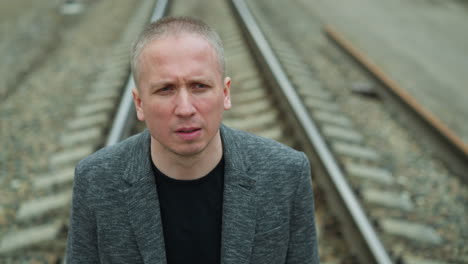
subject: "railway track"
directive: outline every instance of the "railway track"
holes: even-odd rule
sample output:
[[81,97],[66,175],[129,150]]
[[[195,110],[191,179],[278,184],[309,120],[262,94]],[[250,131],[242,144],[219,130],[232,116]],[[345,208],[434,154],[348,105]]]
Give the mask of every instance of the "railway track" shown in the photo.
[[375,80],[381,84],[376,91],[387,103],[392,104],[392,108],[399,112],[404,117],[406,122],[416,133],[421,135],[425,143],[429,144],[436,154],[438,158],[442,159],[460,178],[463,182],[468,183],[468,153],[468,145],[441,121],[437,117],[427,110],[413,97],[387,75],[362,52],[352,45],[350,41],[346,39],[344,35],[328,24],[324,29],[327,35],[341,48],[366,70]]
[[[271,85],[277,88],[271,91],[276,97],[277,103],[285,114],[284,118],[293,135],[298,141],[301,147],[308,155],[315,167],[312,172],[323,191],[329,204],[329,209],[333,211],[339,220],[342,231],[356,259],[361,263],[391,263],[390,259],[357,199],[347,182],[337,159],[325,140],[325,131],[320,131],[316,122],[311,119],[310,108],[317,109],[329,116],[335,116],[333,111],[328,111],[335,107],[326,100],[331,98],[329,94],[318,86],[313,86],[314,80],[307,65],[301,63],[300,57],[295,57],[287,42],[278,38],[269,40],[277,45],[277,50],[272,50],[244,1],[233,1],[233,5],[243,24],[244,29],[248,32],[248,38],[255,50],[258,60],[266,71],[267,79],[272,80]],[[352,133],[331,124],[327,124],[328,132],[332,131],[333,136],[348,135]],[[288,75],[286,71],[292,68],[296,69],[295,75]],[[292,78],[303,81],[293,83]],[[277,56],[279,50],[283,56]]]
[[[225,112],[224,123],[231,127],[248,131],[258,135],[273,139],[296,148],[301,144],[292,126],[297,129],[298,125],[285,121],[293,117],[284,113],[290,110],[279,106],[284,99],[283,95],[275,94],[272,87],[278,84],[268,82],[265,73],[261,71],[258,62],[253,59],[256,52],[260,58],[264,55],[256,51],[251,51],[247,44],[246,34],[237,24],[242,22],[235,22],[236,18],[232,17],[231,12],[226,4],[218,1],[204,1],[203,4],[197,3],[202,6],[211,6],[218,11],[217,15],[204,12],[200,12],[200,17],[210,24],[217,26],[224,43],[226,54],[227,73],[233,81],[231,92],[233,107],[230,111]],[[328,238],[320,246],[321,254],[331,262],[335,261],[339,263],[357,263],[356,255],[348,249],[349,245],[343,242],[342,230],[336,226],[339,221],[330,214],[330,207],[324,204],[324,192],[317,189],[315,193],[322,193],[315,198],[322,203],[316,205],[319,235]],[[196,6],[172,4],[171,9],[171,15],[191,15]],[[136,130],[141,131],[144,127],[140,124]],[[238,16],[237,20],[242,21],[246,19]],[[221,18],[224,24],[217,23]],[[252,43],[256,47],[259,43]]]
[[[134,16],[126,26],[124,31],[112,46],[108,47],[109,52],[95,80],[89,89],[81,90],[86,96],[77,93],[75,85],[69,92],[72,96],[62,94],[59,99],[68,102],[68,108],[76,106],[71,115],[63,115],[62,133],[54,141],[55,145],[59,145],[56,152],[47,157],[46,168],[40,174],[32,173],[26,184],[19,191],[17,196],[28,198],[21,201],[13,201],[5,205],[5,198],[11,197],[8,191],[2,194],[2,203],[0,207],[0,218],[2,226],[0,233],[0,263],[56,263],[62,258],[65,246],[72,183],[74,174],[74,168],[77,162],[97,149],[104,145],[106,133],[121,95],[121,91],[128,77],[129,65],[129,48],[133,40],[150,17],[150,13],[154,5],[154,0],[140,1],[134,12]],[[73,61],[64,66],[61,57],[47,63],[43,63],[42,72],[33,74],[40,80],[33,79],[28,81],[34,84],[47,79],[49,84],[47,88],[57,90],[52,80],[72,79],[76,76],[65,76],[61,69],[73,68],[76,75],[79,68]],[[29,102],[38,104],[47,103],[57,107],[56,112],[62,115],[64,111],[59,107],[60,103],[49,99],[56,96],[49,96],[45,103]],[[113,26],[120,24],[113,21],[112,25],[102,24],[100,29],[115,32]],[[37,92],[31,85],[20,89],[29,89],[40,98],[45,91]],[[76,54],[70,55],[66,50],[58,54],[68,59],[75,59]],[[78,27],[79,32],[71,31],[78,35],[89,30],[88,24],[84,23],[86,27]],[[57,129],[55,125],[50,119],[45,121],[50,125],[49,130]],[[100,3],[100,9],[90,12],[96,12],[105,8],[107,3]],[[79,49],[87,46],[75,40]],[[111,15],[120,14],[112,11],[107,7],[106,11]],[[42,131],[35,131],[36,136],[43,136]],[[49,71],[53,71],[55,77],[50,79]],[[9,183],[14,187],[20,179]],[[95,39],[90,39],[95,46],[99,41]],[[14,96],[19,94],[23,97],[22,91],[18,91]],[[8,213],[11,209],[15,210],[13,214]],[[99,40],[106,39],[101,34]],[[8,100],[17,100],[17,98],[8,98]],[[82,103],[70,103],[74,100]],[[41,117],[49,113],[41,113]],[[33,117],[35,112],[28,115]],[[68,83],[63,80],[62,85]],[[49,135],[56,132],[49,131]],[[14,170],[10,174],[17,174]],[[69,47],[70,51],[75,47]]]
[[[365,136],[358,131],[352,119],[340,110],[340,105],[335,102],[333,93],[322,87],[314,71],[302,58],[289,43],[263,20],[263,29],[256,25],[255,18],[248,10],[260,8],[252,3],[249,7],[243,1],[233,0],[229,5],[223,1],[206,0],[195,3],[172,3],[167,15],[198,15],[209,24],[214,25],[225,42],[227,70],[233,81],[232,95],[233,109],[225,114],[224,123],[229,126],[268,137],[305,151],[312,161],[316,198],[317,219],[322,263],[390,263],[401,260],[405,263],[417,263],[418,258],[401,254],[392,247],[395,235],[420,238],[421,233],[427,234],[423,243],[439,243],[443,240],[434,229],[429,226],[398,219],[398,212],[414,208],[414,203],[400,189],[395,176],[381,164],[383,157],[379,152],[366,145]],[[125,49],[137,28],[143,24],[152,1],[145,1],[140,8],[141,20],[135,20],[131,30],[123,38],[121,46],[115,47],[116,53],[99,81],[107,84],[109,79],[116,81],[103,90],[100,84],[85,105],[77,108],[77,118],[70,122],[62,140],[65,150],[50,158],[51,172],[35,179],[34,186],[39,198],[23,202],[17,211],[16,218],[20,227],[0,239],[0,256],[5,256],[6,263],[17,263],[20,255],[28,252],[45,262],[53,263],[61,260],[65,244],[66,228],[71,193],[70,188],[75,163],[101,146],[113,144],[142,128],[141,124],[134,125],[134,112],[129,91],[133,85],[131,80],[126,81],[128,65],[128,49]],[[127,83],[109,134],[105,136],[109,122],[120,95],[120,88]],[[159,6],[151,20],[161,17],[167,8],[167,1],[156,1]],[[361,202],[377,205],[377,210],[364,212]],[[41,189],[56,189],[55,195],[41,197]],[[217,13],[207,11],[203,6],[211,6]],[[386,247],[393,249],[391,256],[387,251]],[[380,207],[391,208],[384,211]],[[271,48],[268,43],[275,43]]]
[[[269,40],[288,74],[300,93],[302,87],[310,90],[310,86],[318,87],[323,91],[312,96],[304,92],[302,97],[311,115],[316,121],[344,170],[347,178],[377,230],[379,236],[395,262],[410,263],[466,263],[468,249],[462,241],[466,241],[465,227],[467,190],[458,174],[450,170],[451,164],[446,165],[434,157],[435,150],[425,144],[417,145],[420,135],[407,127],[407,123],[401,124],[399,117],[409,115],[403,111],[399,111],[396,118],[373,97],[361,96],[348,89],[356,84],[385,89],[370,76],[338,49],[322,34],[323,24],[310,12],[304,11],[310,8],[306,2],[296,6],[289,4],[278,3],[271,5],[265,1],[249,1],[250,5]],[[301,77],[301,70],[307,67],[311,68],[308,81]],[[324,118],[323,110],[334,113],[328,119]],[[341,129],[330,128],[330,124]],[[290,19],[291,14],[298,19]],[[284,44],[286,38],[291,41]]]
[[[9,4],[2,4],[0,14],[0,34],[2,38],[0,42],[0,52],[3,54],[0,66],[0,103],[5,100],[18,88],[29,72],[32,72],[45,58],[51,54],[58,41],[61,37],[59,33],[62,28],[64,19],[56,13],[57,3],[50,2],[39,4],[28,3],[20,0]],[[28,9],[23,8],[29,4],[32,8]]]

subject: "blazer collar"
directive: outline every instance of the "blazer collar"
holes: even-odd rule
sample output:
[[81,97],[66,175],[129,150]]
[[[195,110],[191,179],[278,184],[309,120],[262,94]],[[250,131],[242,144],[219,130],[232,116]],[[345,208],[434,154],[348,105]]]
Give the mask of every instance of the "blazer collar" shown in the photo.
[[233,130],[221,124],[221,134],[223,145],[223,152],[225,163],[223,206],[222,241],[221,248],[221,263],[225,264],[238,263],[249,263],[253,244],[256,222],[255,188],[256,178],[252,175],[248,174],[248,167],[246,163],[244,150],[241,145],[243,139],[238,137]]
[[151,166],[150,155],[150,133],[146,130],[136,137],[136,142],[132,145],[128,155],[129,158],[127,170],[123,174],[124,180],[127,184],[124,191],[127,204],[129,220],[135,235],[135,239],[143,259],[144,263],[149,263],[166,264],[166,260],[165,249],[159,203],[155,181]]
[[[222,236],[221,247],[221,263],[225,264],[249,262],[252,249],[256,223],[255,218],[256,209],[254,195],[256,179],[253,175],[249,175],[241,142],[242,138],[237,138],[236,133],[231,129],[221,125],[220,129],[223,146],[223,152],[225,163],[223,205]],[[161,217],[156,185],[150,163],[150,133],[146,130],[138,136],[129,154],[129,165],[123,176],[128,188],[124,190],[131,225],[134,231],[137,243],[145,263],[151,263],[166,264],[166,259]]]

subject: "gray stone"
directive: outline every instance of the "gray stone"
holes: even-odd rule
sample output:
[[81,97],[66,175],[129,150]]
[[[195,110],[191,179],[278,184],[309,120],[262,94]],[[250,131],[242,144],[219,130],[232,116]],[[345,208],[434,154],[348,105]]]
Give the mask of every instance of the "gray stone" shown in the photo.
[[65,184],[66,183],[70,183],[73,181],[74,173],[74,166],[72,166],[56,171],[52,172],[48,174],[42,175],[34,178],[32,182],[33,187],[37,189],[44,189],[49,188],[55,185]]
[[338,105],[334,103],[332,103],[328,101],[318,99],[311,97],[309,97],[304,100],[306,106],[311,108],[314,110],[318,109],[321,110],[332,112],[336,112],[340,111],[340,109]]
[[247,79],[249,80],[238,82],[240,83],[236,86],[240,88],[240,90],[246,90],[260,88],[263,86],[263,82],[258,78],[254,78],[256,79]]
[[251,71],[249,75],[246,70],[244,72],[236,70],[237,71],[232,71],[232,69],[236,69],[242,67],[242,66],[247,67],[253,67],[254,65],[250,62],[250,58],[248,53],[240,52],[241,53],[234,54],[227,56],[226,55],[227,72],[235,72],[239,74],[239,75],[232,76],[234,81],[236,85],[238,80],[242,80],[241,76],[253,76],[258,79],[258,74],[253,75]]
[[352,126],[352,122],[349,118],[338,113],[323,111],[317,110],[312,113],[315,119],[325,123],[328,123],[344,127],[350,127]]
[[242,105],[242,107],[238,107],[233,110],[236,116],[241,116],[255,114],[255,113],[264,112],[271,108],[270,102],[267,100],[261,100],[259,101],[254,103],[246,104]]
[[345,162],[345,168],[348,174],[353,177],[357,177],[370,180],[376,181],[380,183],[387,184],[393,184],[395,180],[392,174],[387,170],[380,168],[363,165],[352,162]]
[[414,207],[408,195],[387,191],[378,190],[374,189],[367,189],[363,191],[363,197],[367,202],[376,204],[381,205],[387,207],[394,208],[402,210],[412,210]]
[[298,68],[302,68],[306,70],[310,70],[309,65],[303,62],[299,56],[290,54],[292,55],[278,55],[279,59],[283,65],[286,69],[291,69],[293,70]]
[[313,73],[309,67],[304,68],[304,67],[297,66],[293,65],[289,65],[286,69],[288,73],[296,77],[297,76],[309,76],[313,74]]
[[103,136],[102,129],[98,127],[91,127],[89,128],[73,132],[68,132],[61,137],[61,144],[64,146],[71,146],[83,143],[95,143]]
[[98,127],[96,126],[102,127],[106,125],[106,123],[110,121],[107,114],[103,113],[99,114],[81,117],[79,117],[73,120],[68,123],[67,127],[72,130],[77,130],[86,128],[91,127]]
[[273,128],[260,131],[255,133],[256,134],[260,136],[278,141],[280,141],[283,135],[283,133],[279,126],[278,126],[273,127]]
[[43,243],[48,242],[55,240],[58,236],[63,226],[62,222],[57,221],[55,222],[46,224],[26,229],[16,231],[12,231],[6,234],[2,239],[0,243],[0,254],[10,253],[17,250],[39,245]]
[[72,196],[72,191],[64,191],[64,192],[52,195],[38,199],[28,201],[22,204],[21,205],[16,216],[16,220],[23,221],[35,217],[39,217],[51,211],[62,208],[68,206]]
[[86,145],[87,146],[75,147],[71,149],[67,149],[61,152],[55,154],[50,158],[49,162],[52,169],[60,166],[69,165],[73,165],[80,160],[94,152],[94,146]]
[[233,84],[237,89],[237,87],[241,82],[245,82],[249,80],[256,79],[258,79],[258,73],[257,73],[254,71],[240,71],[242,72],[237,72],[235,73],[237,74],[232,76]]
[[60,13],[64,15],[75,15],[80,13],[83,12],[84,8],[83,4],[78,2],[73,2],[71,3],[65,3],[60,9]]
[[236,35],[238,36],[233,36],[228,42],[224,42],[225,44],[225,50],[227,51],[231,49],[231,48],[235,48],[239,46],[245,46],[245,42],[244,41],[241,37],[241,35]]
[[324,125],[322,128],[323,133],[328,137],[335,139],[347,141],[355,143],[360,143],[363,141],[364,137],[358,132],[350,128],[343,128],[338,126],[330,125]]
[[277,52],[286,54],[290,54],[294,52],[296,54],[290,43],[279,37],[276,33],[272,27],[265,27],[264,30],[274,44],[273,47],[274,51]]
[[225,47],[229,45],[231,44],[229,43],[238,43],[244,40],[241,37],[240,33],[236,31],[228,33],[230,34],[228,35],[229,34],[224,35],[223,40],[223,41],[225,44],[226,42]]
[[[313,76],[313,72],[309,66],[300,62],[297,63],[293,62],[286,62],[286,64],[283,64],[284,69],[290,78],[290,80],[294,80],[295,78],[296,77],[306,77],[310,78],[310,76]],[[314,86],[312,87],[316,87],[320,88],[320,83],[316,81],[308,83],[311,84],[319,84],[318,86]],[[292,82],[295,83],[294,81]]]
[[327,90],[324,90],[321,85],[320,81],[317,79],[312,77],[311,74],[307,75],[302,75],[296,74],[291,77],[293,83],[300,88],[304,89],[308,89],[312,90],[325,92],[329,94],[331,97],[331,93]]
[[109,65],[106,66],[104,70],[100,75],[98,80],[93,86],[93,92],[96,92],[104,90],[115,90],[117,86],[118,87],[122,86],[122,74],[123,76],[122,70],[114,68]]
[[345,155],[354,158],[374,161],[378,161],[380,158],[380,156],[377,152],[372,149],[362,146],[354,144],[351,144],[343,142],[334,142],[333,145],[333,149],[337,152],[342,155]]
[[120,91],[117,89],[98,89],[98,90],[91,93],[87,95],[87,101],[97,101],[110,99],[114,99],[120,96]]
[[418,257],[410,256],[402,256],[403,264],[451,264],[448,262],[442,261],[430,259],[423,259]]
[[224,123],[229,126],[242,130],[251,130],[257,128],[268,127],[272,124],[277,122],[277,115],[276,111],[267,111],[269,112],[264,112],[248,118],[244,118],[240,119],[236,118],[235,119],[231,118],[224,119]]
[[376,85],[370,82],[367,81],[363,82],[355,82],[351,84],[351,89],[353,92],[365,95],[372,96],[377,96],[377,95],[375,86]]
[[241,91],[234,94],[231,94],[232,98],[232,100],[241,104],[243,104],[245,102],[249,102],[264,99],[262,98],[266,98],[267,94],[266,94],[265,90],[261,89],[257,89],[253,90]]
[[278,58],[284,63],[289,63],[294,64],[292,63],[298,64],[298,63],[303,66],[305,66],[304,65],[308,67],[308,65],[302,62],[302,58],[292,49],[291,49],[288,47],[282,47],[284,48],[275,47],[278,45],[275,45],[274,51]]
[[300,85],[298,89],[297,89],[299,93],[302,97],[313,97],[318,99],[329,100],[332,98],[332,94],[331,93],[321,89],[318,87],[311,85],[307,86],[303,85]]
[[110,100],[105,100],[107,101],[102,101],[90,103],[82,106],[78,107],[76,112],[78,117],[79,116],[84,116],[112,110],[118,104]]
[[232,47],[228,50],[225,51],[225,56],[228,57],[234,56],[241,53],[246,54],[248,53],[246,46],[240,45],[238,46]]
[[114,52],[114,53],[110,59],[110,63],[108,63],[108,66],[112,68],[113,67],[120,67],[124,66],[128,68],[129,66],[130,68],[129,62],[129,58],[128,54],[124,54],[119,52]]
[[388,219],[384,219],[380,221],[382,229],[387,233],[423,243],[438,245],[442,243],[442,239],[436,231],[436,230],[429,226],[418,223],[410,222],[404,220]]

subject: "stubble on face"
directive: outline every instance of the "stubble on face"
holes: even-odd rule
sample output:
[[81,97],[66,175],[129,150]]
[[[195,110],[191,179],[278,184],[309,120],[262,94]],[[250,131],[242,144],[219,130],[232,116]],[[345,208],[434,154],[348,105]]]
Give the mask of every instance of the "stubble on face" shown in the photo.
[[[205,40],[199,37],[191,35],[184,35],[180,36],[169,36],[149,44],[141,53],[140,77],[138,81],[140,87],[138,91],[142,104],[139,111],[139,120],[145,120],[153,138],[155,151],[169,153],[178,156],[187,158],[193,156],[198,156],[208,149],[222,149],[219,131],[223,111],[230,108],[229,87],[230,81],[223,83],[218,59],[212,46]],[[194,114],[189,116],[177,116],[175,107],[180,105],[177,94],[182,92],[187,92],[188,103],[194,108]],[[184,141],[177,137],[174,131],[186,127],[200,128],[202,132],[200,139]],[[210,87],[206,92],[197,94],[192,86],[195,78],[201,80],[205,79]],[[162,96],[157,95],[161,79],[175,89],[174,95]]]

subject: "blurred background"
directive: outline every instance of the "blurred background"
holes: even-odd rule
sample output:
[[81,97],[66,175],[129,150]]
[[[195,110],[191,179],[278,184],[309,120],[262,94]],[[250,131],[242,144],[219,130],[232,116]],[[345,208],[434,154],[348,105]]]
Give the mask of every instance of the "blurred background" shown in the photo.
[[[334,155],[348,183],[391,260],[396,263],[468,263],[468,190],[467,186],[468,114],[468,0],[394,0],[290,0],[245,0],[245,5],[253,17],[307,111]],[[149,22],[158,0],[43,0],[0,1],[0,263],[60,263],[64,257],[74,167],[78,161],[105,145],[122,98],[131,95],[125,92],[130,75],[129,60],[131,44],[145,24]],[[224,116],[227,125],[274,139],[308,153],[313,165],[324,166],[320,157],[314,156],[314,145],[308,148],[296,131],[304,128],[291,123],[292,108],[283,108],[284,99],[277,95],[275,73],[270,72],[232,1],[211,0],[187,1],[170,0],[165,15],[182,15],[200,18],[218,30],[225,45],[227,72],[232,78],[233,109]],[[323,184],[319,179],[314,185],[320,242],[320,253],[323,263],[363,263],[357,249],[353,249],[342,219]],[[144,130],[144,124],[136,123],[127,128],[131,134]]]

